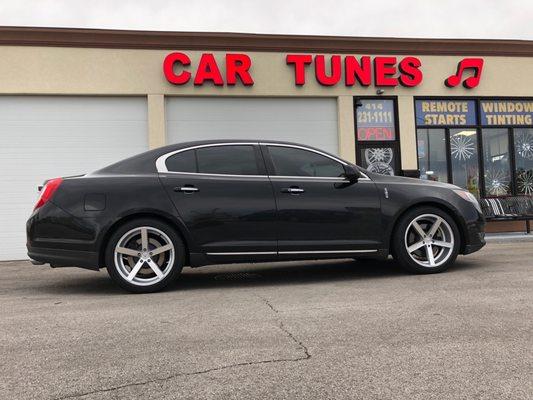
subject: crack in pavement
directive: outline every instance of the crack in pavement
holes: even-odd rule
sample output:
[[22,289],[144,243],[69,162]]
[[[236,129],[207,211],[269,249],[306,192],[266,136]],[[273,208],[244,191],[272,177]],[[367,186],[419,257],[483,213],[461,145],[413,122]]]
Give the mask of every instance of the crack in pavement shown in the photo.
[[[152,379],[144,381],[124,384],[102,389],[97,389],[89,392],[77,393],[65,396],[55,398],[54,400],[64,400],[78,398],[96,394],[104,393],[131,387],[141,386],[153,383],[159,383],[171,380],[178,377],[199,375],[237,367],[283,362],[297,362],[307,360],[311,358],[308,348],[287,329],[278,316],[278,327],[303,351],[303,355],[295,358],[280,358],[238,363],[230,364],[212,368],[191,372],[187,372],[172,374],[165,377]],[[261,300],[269,307],[269,309],[277,315],[279,315],[279,311],[273,306],[271,302],[260,296],[256,296]]]
[[[278,316],[279,327],[291,340],[297,344],[299,348],[303,351],[304,355],[297,360],[306,360],[311,358],[311,354],[309,352],[308,348],[304,345],[302,341],[298,340],[285,326]],[[273,306],[271,302],[260,296],[256,296],[259,298],[276,314],[279,315],[279,311]]]

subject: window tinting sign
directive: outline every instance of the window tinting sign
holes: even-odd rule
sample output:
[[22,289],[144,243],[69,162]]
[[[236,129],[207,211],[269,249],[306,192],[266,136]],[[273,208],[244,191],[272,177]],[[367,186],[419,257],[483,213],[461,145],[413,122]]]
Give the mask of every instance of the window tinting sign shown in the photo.
[[525,126],[529,125],[533,125],[533,100],[507,100],[503,101],[499,100],[482,100],[480,109],[481,111],[481,124],[486,126],[503,125]]
[[367,99],[369,100],[360,100],[361,106],[356,107],[357,129],[357,137],[359,141],[391,141],[396,139],[394,115],[394,104],[392,100]]
[[475,101],[471,100],[416,100],[415,105],[416,122],[417,126],[463,126],[476,125]]

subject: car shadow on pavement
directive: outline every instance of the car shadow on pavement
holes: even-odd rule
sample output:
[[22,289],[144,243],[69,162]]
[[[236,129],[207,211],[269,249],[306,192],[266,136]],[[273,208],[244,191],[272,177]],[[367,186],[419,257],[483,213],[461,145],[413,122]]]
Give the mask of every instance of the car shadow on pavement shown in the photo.
[[[325,282],[357,281],[412,276],[416,275],[403,270],[397,262],[390,258],[386,260],[341,260],[307,261],[276,263],[246,264],[242,265],[236,264],[225,266],[209,266],[196,269],[186,268],[182,273],[178,281],[171,285],[167,290],[192,290],[218,288],[257,286],[271,286],[320,283]],[[477,268],[476,264],[464,259],[458,260],[446,273],[453,273],[472,268]]]
[[236,264],[224,266],[209,266],[196,269],[185,269],[180,278],[170,289],[183,290],[194,290],[198,289],[252,286],[271,286],[302,284],[311,284],[321,282],[343,281],[367,279],[374,279],[394,276],[403,274],[403,272],[393,260],[380,261],[372,260],[363,261],[343,260],[326,260],[324,261],[304,261],[292,262],[248,264],[242,265]]
[[[164,292],[195,290],[215,290],[229,288],[311,284],[323,282],[335,282],[379,279],[409,276],[410,274],[402,270],[394,260],[363,260],[357,261],[343,260],[305,261],[274,263],[240,264],[204,266],[200,268],[185,268],[178,280],[167,287]],[[37,285],[34,290],[42,293],[55,294],[108,295],[120,295],[126,293],[111,281],[104,269],[97,273],[88,272],[82,276],[73,276],[54,283]],[[454,266],[447,273],[458,272],[467,268],[475,268],[479,265],[465,260],[458,260]]]

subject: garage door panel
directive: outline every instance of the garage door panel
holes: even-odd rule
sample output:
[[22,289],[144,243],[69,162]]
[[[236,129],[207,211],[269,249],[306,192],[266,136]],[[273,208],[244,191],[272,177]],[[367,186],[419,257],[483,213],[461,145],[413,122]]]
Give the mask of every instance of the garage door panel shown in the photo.
[[220,98],[167,98],[167,117],[169,121],[176,120],[196,120],[213,121],[236,120],[240,121],[277,120],[321,120],[328,119],[336,122],[336,99],[332,98]]
[[9,189],[0,200],[0,225],[8,228],[0,231],[0,260],[27,258],[25,246],[25,222],[30,214],[38,196],[37,187],[45,180],[53,177],[75,175],[87,173],[148,149],[147,120],[147,108],[146,99],[141,97],[98,97],[0,96],[0,167],[4,171],[11,171],[3,179]]
[[298,142],[314,146],[336,154],[338,153],[337,114],[336,99],[283,99],[267,98],[263,99],[233,98],[168,98],[166,106],[167,130],[167,138],[170,143],[207,139],[265,139]]

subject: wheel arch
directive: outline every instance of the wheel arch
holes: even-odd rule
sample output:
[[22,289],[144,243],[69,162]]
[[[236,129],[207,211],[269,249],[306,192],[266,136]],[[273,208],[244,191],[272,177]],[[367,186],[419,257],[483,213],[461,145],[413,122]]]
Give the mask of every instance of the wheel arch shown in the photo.
[[191,244],[187,234],[185,234],[185,228],[181,226],[181,223],[172,216],[159,212],[151,210],[147,210],[145,211],[134,212],[122,216],[112,223],[104,232],[99,241],[98,258],[99,266],[101,267],[105,265],[105,253],[108,240],[115,231],[124,224],[136,219],[145,218],[152,218],[168,224],[172,227],[181,238],[185,247],[186,253],[185,255],[186,259],[185,263],[187,266],[190,262],[190,254]]
[[435,200],[425,200],[408,205],[404,208],[395,216],[388,235],[389,243],[389,253],[391,250],[395,231],[399,221],[404,215],[415,208],[426,207],[435,207],[446,213],[451,217],[458,227],[460,238],[460,243],[461,243],[459,251],[460,255],[464,251],[464,247],[466,242],[467,233],[467,229],[457,210],[456,210],[449,204]]

